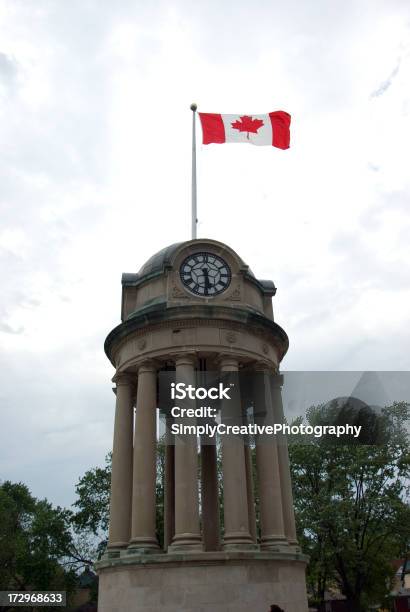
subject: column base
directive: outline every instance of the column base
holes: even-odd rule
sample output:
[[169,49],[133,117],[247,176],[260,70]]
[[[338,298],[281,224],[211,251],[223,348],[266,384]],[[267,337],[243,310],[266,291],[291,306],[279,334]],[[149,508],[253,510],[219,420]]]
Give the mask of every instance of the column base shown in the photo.
[[168,551],[172,553],[181,551],[188,552],[194,552],[203,551],[203,544],[201,536],[199,534],[187,533],[183,533],[174,536],[173,540],[170,546],[168,546]]
[[229,551],[230,550],[234,551],[237,550],[257,550],[259,547],[254,541],[252,537],[249,533],[243,532],[232,532],[225,534],[223,541],[223,550]]
[[127,547],[129,545],[129,541],[120,541],[116,542],[108,543],[107,548],[107,550],[112,551],[110,550],[114,551],[119,549],[123,549]]
[[136,537],[131,540],[128,546],[127,550],[127,554],[157,554],[161,552],[161,550],[157,541],[156,538],[142,537]]
[[289,551],[298,554],[302,552],[301,546],[299,544],[296,540],[289,540]]
[[260,546],[261,551],[274,551],[278,552],[285,551],[289,549],[289,543],[286,538],[279,536],[271,535],[261,537]]
[[120,557],[123,551],[127,549],[123,547],[119,548],[106,548],[101,558],[104,560],[116,559]]

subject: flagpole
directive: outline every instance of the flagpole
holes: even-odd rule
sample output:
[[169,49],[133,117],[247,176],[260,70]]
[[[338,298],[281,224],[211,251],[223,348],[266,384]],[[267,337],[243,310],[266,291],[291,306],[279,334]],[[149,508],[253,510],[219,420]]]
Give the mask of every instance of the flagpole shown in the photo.
[[192,205],[192,239],[197,239],[197,191],[196,168],[196,115],[197,106],[194,102],[189,108],[193,111],[192,138]]

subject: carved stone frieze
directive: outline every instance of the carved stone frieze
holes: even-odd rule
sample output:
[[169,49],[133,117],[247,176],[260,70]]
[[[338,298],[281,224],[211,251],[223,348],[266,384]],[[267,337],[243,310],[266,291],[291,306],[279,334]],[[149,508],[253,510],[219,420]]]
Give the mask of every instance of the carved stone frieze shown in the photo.
[[241,289],[239,283],[224,299],[226,301],[241,301]]
[[145,349],[147,345],[147,341],[145,337],[140,337],[137,342],[137,346],[139,350],[143,350]]
[[225,333],[225,340],[230,344],[235,344],[237,341],[237,335],[234,331],[230,330]]
[[181,289],[175,284],[172,286],[170,294],[172,299],[189,299],[189,296]]

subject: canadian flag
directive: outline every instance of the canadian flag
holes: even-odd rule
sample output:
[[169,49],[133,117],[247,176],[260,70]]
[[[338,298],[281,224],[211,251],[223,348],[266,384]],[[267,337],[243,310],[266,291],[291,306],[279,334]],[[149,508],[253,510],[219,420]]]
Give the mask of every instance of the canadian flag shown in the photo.
[[250,143],[256,145],[269,145],[283,149],[289,148],[290,142],[290,127],[291,117],[286,111],[276,111],[268,114],[244,115],[206,113],[199,112],[203,135],[203,144],[234,142],[241,142]]

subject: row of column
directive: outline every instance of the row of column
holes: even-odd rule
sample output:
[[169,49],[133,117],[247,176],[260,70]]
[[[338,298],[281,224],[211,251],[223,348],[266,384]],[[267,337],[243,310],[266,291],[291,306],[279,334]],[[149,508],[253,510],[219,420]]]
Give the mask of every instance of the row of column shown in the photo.
[[[109,542],[109,549],[127,548],[132,552],[154,552],[159,549],[156,533],[156,437],[157,371],[154,363],[148,362],[139,367],[134,428],[134,378],[127,374],[116,375],[116,404],[112,466]],[[198,454],[196,435],[176,437],[174,446],[166,445],[165,456],[164,547],[169,550],[216,550],[220,549],[218,489],[216,445],[201,444],[201,485],[202,531],[201,536],[198,487]],[[260,503],[261,549],[272,550],[280,546],[297,545],[288,454],[285,437],[280,440],[272,435],[256,439],[256,463]],[[256,548],[256,530],[251,451],[241,436],[225,435],[221,437],[224,505],[224,549]],[[253,406],[261,424],[270,424],[284,421],[281,395],[282,376],[274,376],[272,386],[267,366],[260,366],[263,384],[258,384]],[[181,355],[175,359],[176,381],[195,385],[195,359],[193,355]],[[220,362],[220,374],[237,375],[239,367],[238,360],[232,357],[221,357]],[[222,415],[228,414],[232,406],[240,406],[239,383],[232,387],[230,404],[222,407]]]

